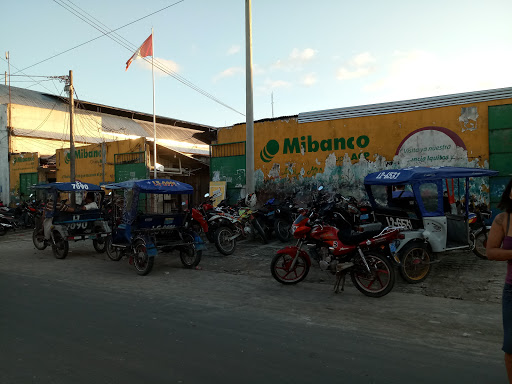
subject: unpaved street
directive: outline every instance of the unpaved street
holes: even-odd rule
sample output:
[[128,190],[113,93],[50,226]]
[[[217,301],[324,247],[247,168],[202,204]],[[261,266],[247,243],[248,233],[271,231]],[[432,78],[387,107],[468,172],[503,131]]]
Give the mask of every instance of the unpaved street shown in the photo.
[[344,293],[333,295],[330,277],[315,268],[304,282],[296,286],[281,286],[270,277],[269,261],[280,244],[241,243],[234,256],[220,256],[210,245],[197,271],[183,269],[176,255],[158,256],[150,276],[139,277],[126,261],[114,262],[94,252],[91,243],[70,244],[71,252],[65,260],[56,260],[49,249],[39,252],[31,245],[30,233],[19,233],[0,238],[0,286],[5,296],[0,324],[0,336],[7,348],[2,348],[0,383],[41,382],[184,382],[310,382],[314,381],[376,383],[462,381],[480,383],[505,382],[501,350],[501,312],[499,298],[506,266],[481,260],[470,254],[445,257],[423,284],[412,286],[399,281],[390,295],[380,299],[369,299],[348,284]]

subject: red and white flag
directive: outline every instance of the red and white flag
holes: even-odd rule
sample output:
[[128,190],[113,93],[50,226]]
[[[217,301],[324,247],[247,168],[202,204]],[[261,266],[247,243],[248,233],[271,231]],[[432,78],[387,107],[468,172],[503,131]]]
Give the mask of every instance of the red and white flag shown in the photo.
[[151,34],[144,42],[139,48],[130,58],[126,63],[126,67],[125,71],[127,70],[133,61],[139,57],[142,57],[153,56],[153,38],[152,40],[153,35]]

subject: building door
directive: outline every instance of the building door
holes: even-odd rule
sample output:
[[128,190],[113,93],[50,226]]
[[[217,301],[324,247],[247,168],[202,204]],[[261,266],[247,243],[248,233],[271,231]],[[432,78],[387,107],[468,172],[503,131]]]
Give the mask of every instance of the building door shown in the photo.
[[114,154],[115,178],[115,182],[120,182],[129,180],[140,179],[147,179],[147,170],[145,162],[145,152],[135,152],[131,153]]
[[19,175],[20,179],[20,199],[23,200],[27,200],[32,192],[31,187],[36,184],[38,183],[38,173],[36,172],[34,173],[22,173]]
[[227,181],[227,187],[226,195],[230,203],[236,202],[241,196],[241,191],[245,189],[246,179],[246,166],[245,141],[241,142],[237,142],[211,145],[210,174],[212,181]]
[[490,183],[491,205],[493,212],[493,216],[498,212],[497,205],[500,199],[506,185],[512,176],[512,166],[511,162],[512,156],[512,104],[506,104],[508,105],[490,106],[488,110],[489,114],[489,163],[490,169],[499,171],[501,173],[496,177],[491,178]]

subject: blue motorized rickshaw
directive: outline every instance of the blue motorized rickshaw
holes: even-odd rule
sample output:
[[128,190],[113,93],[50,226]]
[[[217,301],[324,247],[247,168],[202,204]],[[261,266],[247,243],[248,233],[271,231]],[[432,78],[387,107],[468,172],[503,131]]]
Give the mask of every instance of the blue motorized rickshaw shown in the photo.
[[101,208],[105,192],[96,184],[78,182],[61,182],[37,185],[34,188],[43,192],[46,202],[43,216],[36,224],[33,234],[33,243],[37,249],[43,250],[50,244],[55,257],[61,259],[67,256],[69,249],[69,241],[76,241],[92,239],[95,250],[100,253],[106,250],[107,239],[110,235],[111,229],[103,217]]
[[191,218],[189,197],[193,192],[193,188],[189,184],[169,179],[148,179],[144,180],[134,180],[104,185],[105,189],[113,189],[115,194],[122,190],[124,197],[122,218],[113,221],[119,222],[107,244],[107,253],[112,260],[120,260],[123,256],[127,256],[139,275],[147,275],[153,267],[154,259],[158,252],[170,252],[174,250],[178,251],[183,265],[188,268],[196,267],[201,260],[203,243],[199,236],[191,229]]
[[454,250],[470,250],[480,257],[485,258],[485,247],[487,239],[487,229],[481,212],[470,212],[473,195],[482,196],[478,185],[469,186],[472,179],[498,175],[497,171],[485,169],[457,167],[411,167],[407,168],[385,170],[367,175],[364,180],[365,187],[377,218],[383,225],[404,227],[402,233],[405,237],[396,248],[401,262],[400,271],[405,280],[411,283],[417,283],[424,280],[430,272],[434,254]]

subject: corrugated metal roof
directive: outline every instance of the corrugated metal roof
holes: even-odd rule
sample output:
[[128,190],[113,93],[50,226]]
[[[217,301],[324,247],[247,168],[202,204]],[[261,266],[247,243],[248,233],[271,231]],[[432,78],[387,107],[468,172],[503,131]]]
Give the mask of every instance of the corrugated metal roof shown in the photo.
[[[178,127],[174,127],[162,124],[156,123],[156,132],[157,140],[162,139],[178,141],[182,141],[186,142],[201,145],[205,144],[192,136],[196,133],[201,133],[204,131],[195,130],[184,128]],[[147,137],[153,137],[153,123],[139,120],[133,120],[137,123],[144,128]]]
[[[79,103],[75,111],[75,141],[85,143],[98,143],[106,141],[122,140],[124,136],[153,138],[153,123],[105,113],[81,109],[83,103]],[[197,139],[192,135],[205,132],[203,131],[156,123],[157,141],[165,140],[165,145],[180,152],[203,155],[209,155],[208,145],[205,145],[203,141]],[[67,99],[26,89],[11,87],[11,100],[12,104],[22,105],[44,109],[68,112],[69,106]],[[69,141],[69,132],[64,129],[55,129],[55,127],[47,127],[43,121],[40,126],[29,129],[17,127],[13,127],[14,134],[20,136]],[[9,102],[9,87],[0,84],[0,104],[5,104]]]
[[[58,96],[46,94],[31,90],[15,87],[11,87],[11,100],[12,104],[15,104],[28,106],[65,111],[69,109],[67,101],[66,102]],[[9,87],[0,83],[0,104],[9,104]]]
[[512,88],[502,88],[496,89],[455,94],[409,100],[359,106],[341,108],[300,113],[298,116],[298,123],[306,123],[318,121],[334,120],[385,114],[399,113],[420,110],[437,108],[447,106],[469,104],[473,103],[512,98]]

